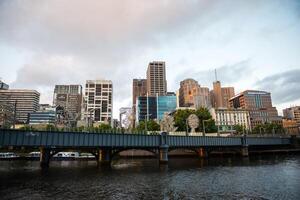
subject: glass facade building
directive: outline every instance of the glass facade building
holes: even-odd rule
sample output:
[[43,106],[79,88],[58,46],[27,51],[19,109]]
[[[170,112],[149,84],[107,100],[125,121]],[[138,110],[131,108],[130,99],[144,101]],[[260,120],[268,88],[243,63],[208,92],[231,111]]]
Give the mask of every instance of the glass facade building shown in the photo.
[[157,119],[160,120],[161,120],[166,112],[168,113],[173,111],[176,110],[176,100],[177,102],[176,96],[158,96],[157,99]]
[[176,97],[177,96],[173,95],[172,96],[168,96],[148,97],[138,97],[137,99],[136,110],[137,110],[136,117],[136,122],[143,121],[146,119],[150,119],[161,120],[166,112],[171,112],[175,110],[176,110]]
[[137,109],[136,118],[137,122],[142,121],[143,121],[146,119],[156,119],[157,117],[157,102],[156,97],[138,97],[137,100],[137,106],[136,111]]

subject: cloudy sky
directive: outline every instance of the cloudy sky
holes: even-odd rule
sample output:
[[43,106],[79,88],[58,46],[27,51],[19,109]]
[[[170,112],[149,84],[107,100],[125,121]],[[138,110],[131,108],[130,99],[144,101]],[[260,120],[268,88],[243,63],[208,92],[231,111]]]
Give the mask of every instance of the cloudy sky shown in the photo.
[[111,79],[114,84],[114,116],[118,116],[118,109],[123,106],[131,106],[131,90],[132,78],[145,78],[148,62],[156,60],[166,61],[167,71],[168,91],[174,91],[178,89],[180,81],[186,78],[194,78],[203,86],[211,87],[214,80],[214,69],[218,70],[218,78],[224,86],[234,86],[237,92],[247,89],[257,89],[266,90],[272,93],[273,102],[277,107],[279,111],[286,106],[300,104],[300,1],[284,0],[245,1],[184,0],[86,0],[48,0],[34,1],[0,0],[0,76],[4,82],[9,83],[11,88],[28,88],[38,90],[41,94],[41,103],[51,103],[55,84],[84,84],[86,79]]

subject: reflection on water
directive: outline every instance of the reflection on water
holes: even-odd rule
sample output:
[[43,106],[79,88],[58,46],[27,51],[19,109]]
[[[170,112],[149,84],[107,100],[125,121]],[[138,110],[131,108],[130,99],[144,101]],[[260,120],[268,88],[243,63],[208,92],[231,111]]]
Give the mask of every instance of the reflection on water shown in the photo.
[[0,161],[0,189],[1,199],[300,199],[300,156],[283,156],[240,158],[211,158],[206,160],[202,160],[189,158],[187,159],[171,158],[169,164],[159,166],[158,161],[154,159],[124,159],[113,161],[112,167],[98,167],[95,161],[54,161],[50,163],[50,168],[45,170],[40,170],[38,162],[22,161]]

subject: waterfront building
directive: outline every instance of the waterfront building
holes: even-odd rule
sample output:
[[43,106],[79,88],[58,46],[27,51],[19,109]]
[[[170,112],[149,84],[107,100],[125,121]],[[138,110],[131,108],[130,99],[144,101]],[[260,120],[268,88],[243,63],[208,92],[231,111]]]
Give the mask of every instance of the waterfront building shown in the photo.
[[177,106],[176,101],[176,95],[170,93],[166,95],[168,96],[158,96],[157,99],[157,120],[159,121],[163,119],[165,113],[169,113],[175,111]]
[[209,88],[205,87],[201,87],[198,83],[198,82],[193,79],[186,79],[180,82],[179,97],[179,107],[194,107],[197,109],[201,107],[209,108],[211,107],[210,98]]
[[283,110],[283,117],[286,119],[292,120],[296,121],[297,124],[300,128],[300,106],[292,106],[294,107],[290,107]]
[[242,92],[229,100],[230,106],[232,108],[240,108],[245,109],[249,111],[251,124],[252,128],[260,124],[269,123],[283,124],[282,123],[282,119],[278,115],[277,109],[272,104],[271,93],[263,91],[253,90],[247,90],[243,92]]
[[113,126],[113,84],[111,80],[87,80],[86,82],[84,102],[84,109],[83,118],[89,125],[93,123],[99,124],[100,123],[107,123]]
[[165,62],[159,61],[152,61],[154,62],[150,62],[147,69],[147,92],[149,96],[162,96],[166,95],[167,91],[166,71]]
[[228,108],[230,107],[229,103],[229,99],[233,97],[234,97],[235,93],[234,91],[234,87],[221,87],[221,83],[220,81],[217,81],[213,82],[213,89],[210,94],[211,94],[211,102],[213,107],[216,108]]
[[244,109],[226,108],[211,108],[210,111],[211,116],[212,114],[212,119],[214,119],[219,131],[223,131],[226,132],[231,131],[233,130],[235,125],[239,125],[243,127],[244,127],[245,130],[250,130],[251,132],[251,125],[249,111]]
[[5,83],[0,80],[0,90],[8,90],[9,89],[9,85]]
[[296,135],[298,134],[299,136],[300,132],[300,127],[296,120],[290,119],[283,119],[282,121],[283,127],[286,133],[290,135]]
[[38,110],[39,106],[40,93],[35,90],[21,89],[9,89],[7,90],[0,90],[0,103],[11,106],[16,113],[15,114],[15,123],[19,123],[23,124],[27,123],[29,113],[35,112]]
[[132,111],[133,115],[131,116],[134,116],[132,120],[133,126],[134,126],[136,111],[136,101],[137,97],[143,96],[147,96],[147,79],[133,79],[132,92],[132,103],[133,101],[132,107]]
[[64,118],[63,123],[66,124],[68,123],[72,123],[72,126],[76,126],[76,122],[80,119],[81,115],[82,99],[82,86],[80,85],[56,85],[54,90],[53,103],[54,107],[59,107],[63,113]]

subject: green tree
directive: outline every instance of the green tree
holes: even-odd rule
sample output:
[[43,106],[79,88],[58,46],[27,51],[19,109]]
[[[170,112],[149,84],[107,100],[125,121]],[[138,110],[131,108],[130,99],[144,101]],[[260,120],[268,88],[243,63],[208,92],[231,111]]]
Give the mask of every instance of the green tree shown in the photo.
[[108,124],[103,123],[101,124],[100,124],[98,128],[99,128],[100,131],[107,131],[112,129],[112,127]]
[[239,124],[235,125],[234,126],[233,128],[236,132],[236,134],[242,134],[244,129],[245,128],[241,125],[237,125]]
[[187,119],[189,116],[190,115],[194,113],[196,111],[192,110],[186,109],[184,110],[177,110],[174,115],[175,128],[176,127],[178,127],[177,131],[186,131],[187,127]]
[[[213,119],[212,121],[212,117],[208,109],[206,108],[200,108],[196,110],[184,109],[186,110],[177,110],[174,115],[175,127],[178,127],[177,131],[186,131],[188,124],[187,126],[187,121],[188,117],[192,114],[196,114],[199,119],[199,127],[195,130],[198,131],[203,131],[203,121],[204,119],[205,131],[208,133],[213,132],[217,132],[217,127],[215,126],[215,122]],[[188,130],[189,131],[190,131],[189,127]]]
[[[157,122],[153,120],[149,120],[148,122],[147,120],[147,130],[150,131],[158,131],[160,130],[160,126]],[[135,128],[139,131],[145,131],[146,129],[145,125],[145,121],[140,121],[137,127]]]

